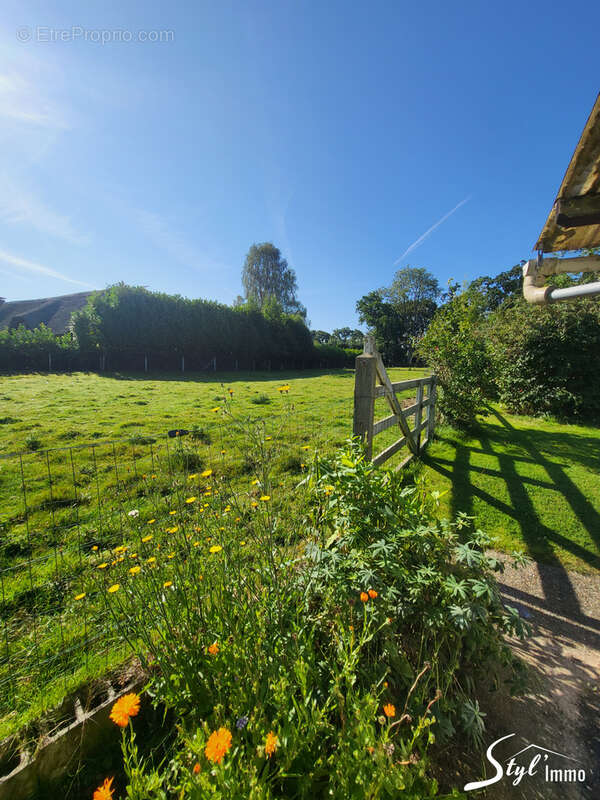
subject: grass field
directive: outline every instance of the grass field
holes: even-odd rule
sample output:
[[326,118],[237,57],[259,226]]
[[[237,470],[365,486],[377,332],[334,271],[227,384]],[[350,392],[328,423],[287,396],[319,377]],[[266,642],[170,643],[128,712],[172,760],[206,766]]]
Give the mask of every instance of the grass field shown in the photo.
[[600,428],[561,424],[544,419],[511,415],[496,407],[492,407],[475,433],[469,435],[445,428],[438,429],[435,442],[425,456],[425,473],[431,486],[448,493],[443,498],[443,510],[450,515],[463,511],[474,516],[478,525],[495,537],[500,550],[523,549],[534,559],[585,572],[600,569]]
[[[266,488],[279,512],[298,518],[294,491],[314,450],[331,450],[351,435],[354,381],[351,369],[331,372],[239,373],[182,377],[178,375],[19,375],[0,377],[0,624],[0,738],[58,702],[63,694],[122,659],[124,650],[115,637],[91,575],[107,580],[112,565],[126,558],[151,558],[167,546],[169,526],[185,523],[202,548],[228,534],[242,537],[245,524]],[[499,549],[525,549],[532,557],[587,571],[600,568],[600,431],[596,428],[560,425],[544,420],[513,417],[494,407],[470,437],[442,427],[425,457],[423,469],[431,488],[443,491],[442,513],[473,513],[478,526],[497,537]],[[273,466],[269,487],[257,486],[255,450]],[[393,427],[376,439],[376,452],[391,444],[399,435]],[[393,381],[426,375],[426,370],[389,370]],[[235,418],[255,419],[250,438],[237,427]],[[176,427],[194,431],[193,435],[170,439],[165,434]],[[388,415],[385,399],[376,401],[376,419]],[[390,463],[397,464],[406,454],[402,450]]]

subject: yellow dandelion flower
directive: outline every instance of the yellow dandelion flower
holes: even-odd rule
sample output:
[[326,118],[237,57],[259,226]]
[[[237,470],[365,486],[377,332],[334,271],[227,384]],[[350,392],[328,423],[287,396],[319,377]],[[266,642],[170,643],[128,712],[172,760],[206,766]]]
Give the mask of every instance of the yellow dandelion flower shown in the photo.
[[199,541],[195,541],[194,543],[193,541],[193,546],[196,547],[200,545],[200,542]]
[[118,591],[120,587],[120,584],[115,584],[110,587],[109,586],[108,592],[110,593],[114,593]]
[[132,575],[134,575],[140,572],[141,571],[141,567],[138,565],[135,566],[129,569],[129,573]]
[[272,436],[268,435],[270,436],[266,436],[265,439],[267,441],[271,440],[272,438]]
[[153,524],[154,524],[156,520],[153,518],[149,520],[148,519],[147,524],[150,524],[148,525]]
[[213,474],[213,470],[209,468],[209,469],[204,470],[201,474],[201,477],[206,478],[210,477]]
[[218,545],[212,545],[209,550],[209,551],[211,554],[215,554],[221,551],[222,550],[222,546]]
[[310,447],[309,445],[306,445],[301,447],[302,450],[307,451],[311,448]]
[[146,543],[152,540],[153,536],[152,535],[148,535],[142,538],[142,542]]
[[270,501],[271,497],[270,495],[263,495],[259,498],[262,502],[266,502]]
[[170,515],[174,515],[178,512],[176,510],[172,510],[170,511],[169,512]]
[[222,455],[226,454],[226,450],[221,450],[220,453]]
[[170,587],[173,585],[172,581],[166,581],[163,583],[163,587],[166,588]]
[[138,554],[136,553],[132,553],[128,556],[133,559],[138,557]]
[[259,480],[256,478],[251,481],[251,485],[253,485],[254,486],[259,484]]
[[167,558],[170,559],[174,558],[176,554],[174,553],[176,552],[171,552],[173,553],[168,554]]
[[240,544],[241,546],[245,546],[246,544],[246,542],[245,541],[241,541]]
[[108,563],[104,562],[98,565],[98,569],[105,569],[109,566]]
[[97,551],[98,550],[98,546],[97,545],[93,545],[91,549],[94,551]]
[[156,557],[153,556],[148,558],[146,563],[151,564],[156,562]]
[[83,599],[86,595],[86,593],[84,592],[75,596],[74,600],[79,600]]
[[254,501],[252,501],[251,504],[252,507],[255,508],[258,506],[258,502]]
[[211,409],[211,412],[216,413],[220,410],[220,407],[215,407]]
[[241,521],[241,518],[240,517],[236,517],[234,521],[237,523]]
[[195,502],[197,498],[194,495],[193,497],[187,498],[185,502],[188,504],[194,503]]
[[196,478],[198,474],[197,473],[193,473],[193,474],[188,475],[188,479],[191,480]]

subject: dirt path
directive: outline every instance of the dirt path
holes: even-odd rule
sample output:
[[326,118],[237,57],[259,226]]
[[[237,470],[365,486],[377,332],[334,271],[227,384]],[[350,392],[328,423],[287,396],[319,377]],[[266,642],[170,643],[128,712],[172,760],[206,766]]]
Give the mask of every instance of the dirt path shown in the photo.
[[[523,569],[507,568],[498,580],[505,603],[515,606],[533,628],[532,636],[524,642],[512,641],[513,650],[529,665],[532,679],[532,691],[524,697],[512,698],[504,693],[489,694],[484,703],[488,724],[485,740],[486,747],[498,738],[514,733],[514,737],[498,746],[493,755],[506,759],[529,745],[536,745],[576,759],[579,764],[531,747],[518,761],[527,765],[536,752],[547,758],[551,768],[584,767],[587,780],[583,783],[546,783],[542,760],[535,776],[524,778],[516,788],[507,776],[487,789],[485,796],[491,800],[520,799],[600,800],[600,576],[571,573],[559,567],[535,563]],[[473,776],[468,780],[481,780],[482,774]],[[495,771],[488,766],[488,776]]]

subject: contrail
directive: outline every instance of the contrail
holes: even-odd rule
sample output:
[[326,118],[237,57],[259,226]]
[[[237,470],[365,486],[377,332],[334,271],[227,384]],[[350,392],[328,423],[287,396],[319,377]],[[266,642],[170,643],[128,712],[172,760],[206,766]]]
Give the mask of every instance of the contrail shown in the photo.
[[5,251],[0,251],[0,261],[10,265],[16,267],[20,270],[24,270],[74,284],[89,288],[93,288],[90,284],[74,279],[62,274],[47,266],[15,256]]
[[471,195],[469,195],[443,216],[423,234],[409,246],[399,258],[394,262],[394,266],[398,265],[408,254],[422,244],[430,235],[438,227],[457,211],[462,206],[470,200]]

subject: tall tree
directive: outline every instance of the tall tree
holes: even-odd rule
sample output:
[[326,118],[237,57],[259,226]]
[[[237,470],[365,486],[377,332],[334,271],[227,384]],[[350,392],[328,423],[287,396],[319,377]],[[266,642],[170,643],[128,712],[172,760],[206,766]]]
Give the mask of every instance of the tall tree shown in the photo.
[[377,346],[387,362],[393,364],[402,364],[411,363],[416,342],[425,332],[436,310],[441,291],[437,279],[426,269],[408,267],[397,271],[390,286],[370,292],[356,303],[360,321],[367,324],[375,334]]
[[298,289],[296,276],[294,270],[289,267],[286,259],[282,258],[280,250],[270,242],[259,244],[253,244],[247,254],[242,273],[242,282],[246,301],[254,300],[261,310],[270,298],[277,301],[285,313],[297,313],[306,318],[306,309],[295,296]]

